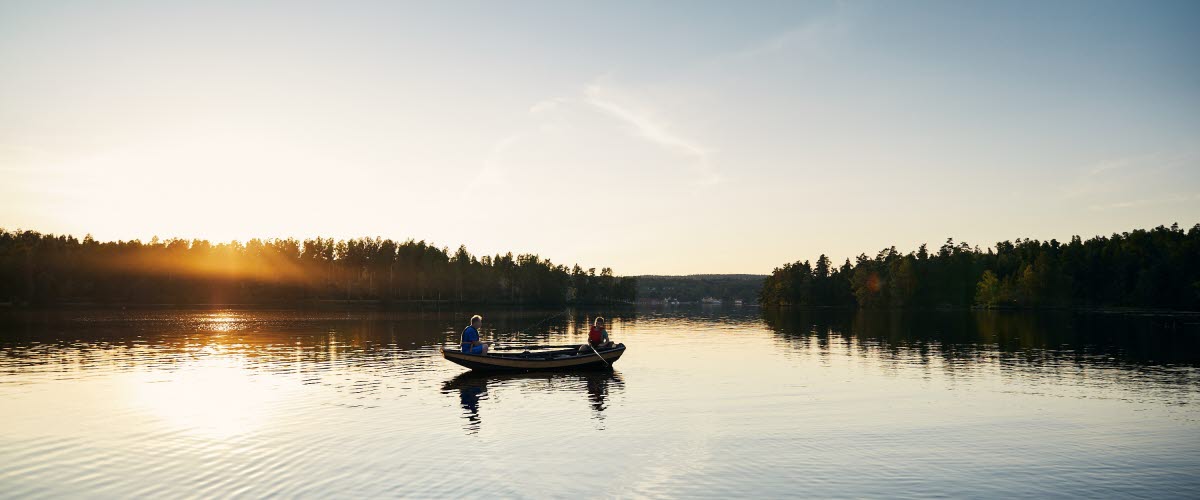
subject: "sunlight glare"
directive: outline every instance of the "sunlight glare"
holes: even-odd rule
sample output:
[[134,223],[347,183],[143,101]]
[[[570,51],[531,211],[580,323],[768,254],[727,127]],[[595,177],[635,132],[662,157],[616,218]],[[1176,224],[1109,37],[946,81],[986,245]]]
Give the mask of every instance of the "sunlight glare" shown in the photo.
[[200,359],[172,372],[164,373],[156,371],[139,372],[135,380],[134,407],[159,418],[165,425],[181,432],[213,440],[229,439],[255,432],[264,428],[270,418],[270,407],[282,397],[283,388],[266,386],[236,359]]

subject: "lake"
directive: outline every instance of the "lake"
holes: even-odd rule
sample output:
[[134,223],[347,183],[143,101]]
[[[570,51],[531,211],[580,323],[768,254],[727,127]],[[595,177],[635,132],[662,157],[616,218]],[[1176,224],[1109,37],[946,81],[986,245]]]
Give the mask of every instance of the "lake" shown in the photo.
[[612,373],[475,376],[439,357],[439,345],[455,341],[472,311],[374,312],[203,310],[0,312],[0,497],[462,497],[735,497],[1195,497],[1200,481],[1200,318],[1063,313],[762,311],[756,308],[684,308],[542,311],[483,310],[485,340],[561,344],[583,341],[593,314],[610,317],[610,333],[629,348]]

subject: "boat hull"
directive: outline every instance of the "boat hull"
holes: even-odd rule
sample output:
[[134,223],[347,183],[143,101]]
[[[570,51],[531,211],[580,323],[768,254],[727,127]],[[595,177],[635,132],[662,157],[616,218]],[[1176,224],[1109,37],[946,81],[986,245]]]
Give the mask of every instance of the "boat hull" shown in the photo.
[[613,348],[599,351],[599,355],[590,351],[585,354],[577,355],[557,356],[523,355],[468,354],[455,350],[441,349],[445,359],[475,371],[506,372],[521,372],[567,370],[586,370],[607,369],[621,357],[626,348],[622,343]]

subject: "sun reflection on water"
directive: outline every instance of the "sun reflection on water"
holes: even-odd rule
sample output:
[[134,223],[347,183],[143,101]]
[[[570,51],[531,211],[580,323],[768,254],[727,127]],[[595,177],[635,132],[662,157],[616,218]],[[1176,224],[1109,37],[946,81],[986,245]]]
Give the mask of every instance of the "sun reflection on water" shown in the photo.
[[135,378],[132,406],[156,418],[173,430],[212,440],[235,438],[263,429],[268,422],[271,407],[286,396],[286,387],[267,384],[246,367],[241,359],[234,357],[205,356],[170,371],[138,371]]
[[230,312],[215,312],[205,316],[200,322],[205,330],[216,332],[228,332],[234,330],[242,322],[240,317],[236,313]]

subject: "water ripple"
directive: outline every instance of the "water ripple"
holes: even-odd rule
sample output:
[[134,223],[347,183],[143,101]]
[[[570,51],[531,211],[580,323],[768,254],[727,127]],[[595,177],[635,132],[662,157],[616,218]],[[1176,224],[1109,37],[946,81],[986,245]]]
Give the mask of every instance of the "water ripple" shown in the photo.
[[[453,339],[467,312],[81,311],[0,314],[0,497],[463,497],[627,496],[648,497],[761,497],[1100,496],[1188,497],[1199,488],[1200,379],[1190,332],[1157,333],[1118,320],[1111,328],[1139,332],[1135,341],[1101,329],[1084,338],[1061,332],[1101,328],[1091,320],[979,317],[932,318],[791,316],[783,318],[712,308],[697,310],[608,311],[615,337],[631,347],[612,373],[481,375],[468,373],[440,358],[438,348]],[[537,311],[489,311],[486,332],[510,342],[573,343],[585,338],[587,314],[571,313],[529,332],[517,332],[547,315]]]

